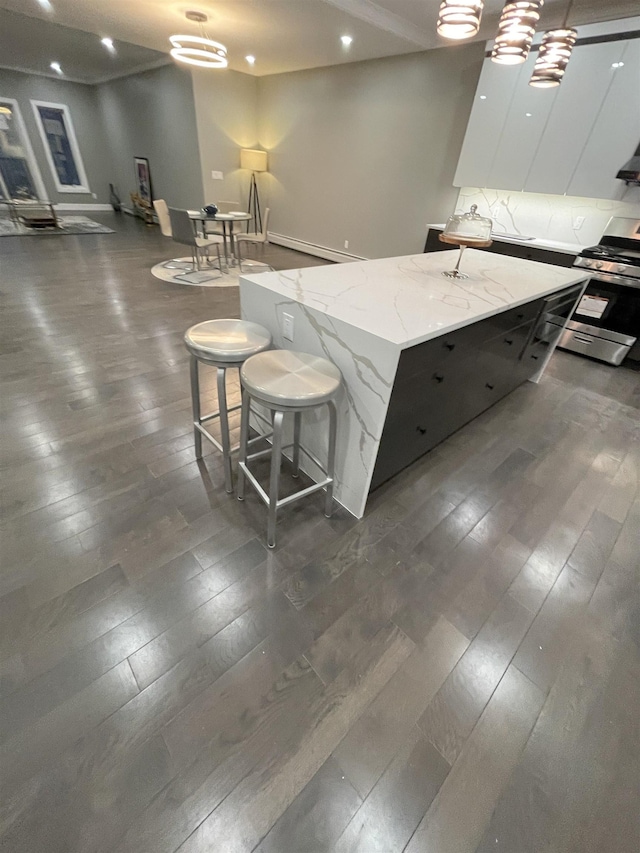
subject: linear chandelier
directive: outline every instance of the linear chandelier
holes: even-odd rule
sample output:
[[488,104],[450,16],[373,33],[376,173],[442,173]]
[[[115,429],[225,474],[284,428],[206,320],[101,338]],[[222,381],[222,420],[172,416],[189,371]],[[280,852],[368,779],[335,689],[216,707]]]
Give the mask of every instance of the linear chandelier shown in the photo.
[[174,35],[169,38],[172,48],[169,54],[176,60],[188,64],[206,68],[225,68],[228,64],[226,47],[221,44],[210,39],[204,28],[208,18],[204,13],[193,11],[188,11],[185,16],[189,20],[199,24],[200,36],[184,35]]
[[528,57],[544,0],[520,0],[516,2],[507,2],[503,9],[498,25],[498,31],[491,54],[492,61],[501,64],[518,64],[524,62]]

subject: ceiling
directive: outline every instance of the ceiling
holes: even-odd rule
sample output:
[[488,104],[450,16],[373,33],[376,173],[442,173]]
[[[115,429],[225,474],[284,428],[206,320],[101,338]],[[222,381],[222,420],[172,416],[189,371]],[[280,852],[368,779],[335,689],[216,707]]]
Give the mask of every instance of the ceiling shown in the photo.
[[[413,52],[450,44],[436,35],[435,27],[440,0],[239,0],[56,0],[0,0],[0,66],[51,74],[48,65],[51,60],[59,60],[67,77],[90,83],[131,72],[168,59],[169,35],[181,32],[197,34],[196,25],[186,21],[183,14],[192,8],[208,14],[208,35],[228,46],[230,68],[257,76]],[[619,19],[637,14],[638,0],[575,0],[569,23],[576,25]],[[479,39],[492,39],[504,0],[486,0]],[[547,28],[561,24],[568,0],[547,0],[542,11],[541,28]],[[96,36],[109,36],[116,42],[117,56],[110,57]],[[350,48],[343,48],[339,38],[346,33],[354,38]],[[252,68],[244,58],[249,53],[257,58]]]
[[168,59],[165,53],[125,42],[118,41],[113,46],[117,49],[113,55],[99,42],[102,36],[36,18],[32,18],[0,8],[0,66],[55,77],[59,76],[49,67],[52,61],[59,62],[64,72],[65,79],[85,83],[94,83],[166,63]]

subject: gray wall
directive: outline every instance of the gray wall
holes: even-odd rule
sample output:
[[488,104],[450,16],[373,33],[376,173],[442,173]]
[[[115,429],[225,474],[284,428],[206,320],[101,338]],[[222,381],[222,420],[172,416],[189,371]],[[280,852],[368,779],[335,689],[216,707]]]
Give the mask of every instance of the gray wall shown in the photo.
[[426,222],[442,221],[453,211],[458,193],[452,182],[484,56],[484,42],[383,59],[265,77],[258,80],[259,141],[269,152],[269,174],[260,176],[261,203],[272,207],[270,231],[369,258],[407,254],[423,250]]
[[[112,175],[110,150],[105,138],[103,127],[95,95],[95,88],[91,86],[0,69],[0,96],[17,100],[26,126],[49,200],[58,203],[78,203],[83,204],[108,203],[108,185]],[[45,156],[43,144],[37,126],[30,99],[66,104],[69,109],[91,191],[96,194],[97,198],[85,193],[60,193],[56,191],[50,168]]]
[[129,193],[136,190],[134,156],[147,157],[149,161],[154,198],[164,198],[170,206],[191,208],[198,207],[203,203],[203,193],[192,81],[188,70],[172,65],[167,65],[160,68],[122,78],[97,86],[97,97],[108,139],[113,167],[111,181],[115,183],[123,205],[130,207]]
[[[257,142],[258,88],[257,79],[252,76],[228,70],[216,71],[194,68],[192,74],[202,172],[202,184],[206,202],[237,201],[241,209],[246,209],[248,190],[249,173],[239,170],[239,148],[256,147]],[[212,170],[224,172],[223,181],[210,178]]]

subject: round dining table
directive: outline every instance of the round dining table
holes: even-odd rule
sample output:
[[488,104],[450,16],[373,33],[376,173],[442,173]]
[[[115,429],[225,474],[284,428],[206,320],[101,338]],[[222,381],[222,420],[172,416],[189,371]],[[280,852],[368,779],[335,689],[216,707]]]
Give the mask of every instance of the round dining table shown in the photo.
[[225,262],[227,269],[233,264],[237,256],[235,242],[235,223],[251,221],[252,217],[249,213],[225,213],[209,214],[202,210],[189,210],[189,216],[193,221],[202,223],[203,234],[206,234],[205,229],[205,223],[210,222],[217,222],[222,224]]

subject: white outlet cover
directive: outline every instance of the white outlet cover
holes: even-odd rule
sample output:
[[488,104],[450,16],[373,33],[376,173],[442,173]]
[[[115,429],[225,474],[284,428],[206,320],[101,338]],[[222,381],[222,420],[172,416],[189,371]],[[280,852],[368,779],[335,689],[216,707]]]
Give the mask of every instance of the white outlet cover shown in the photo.
[[223,172],[221,171],[212,170],[211,174],[211,178],[215,180],[223,180],[224,178]]
[[292,342],[293,342],[294,330],[294,317],[290,314],[283,312],[282,317],[282,332],[283,338]]

